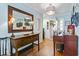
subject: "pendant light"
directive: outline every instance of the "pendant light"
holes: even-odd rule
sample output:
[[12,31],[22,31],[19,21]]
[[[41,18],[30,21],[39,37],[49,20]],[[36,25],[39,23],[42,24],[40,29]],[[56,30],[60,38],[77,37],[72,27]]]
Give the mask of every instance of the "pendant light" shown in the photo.
[[49,15],[54,15],[55,13],[55,6],[51,5],[53,4],[48,4],[50,5],[46,8],[46,14]]

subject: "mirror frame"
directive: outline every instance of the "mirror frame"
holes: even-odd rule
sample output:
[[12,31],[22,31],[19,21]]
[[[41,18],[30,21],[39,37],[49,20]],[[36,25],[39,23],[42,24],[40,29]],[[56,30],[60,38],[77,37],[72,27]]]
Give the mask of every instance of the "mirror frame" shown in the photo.
[[23,11],[19,9],[8,5],[8,33],[15,32],[21,32],[32,31],[33,33],[33,26],[35,25],[32,25],[32,29],[27,29],[15,30],[12,28],[13,26],[11,18],[13,17],[13,10],[24,14],[27,15],[28,15],[32,17],[32,21],[34,21],[33,18],[34,20],[34,16],[31,14],[27,12]]

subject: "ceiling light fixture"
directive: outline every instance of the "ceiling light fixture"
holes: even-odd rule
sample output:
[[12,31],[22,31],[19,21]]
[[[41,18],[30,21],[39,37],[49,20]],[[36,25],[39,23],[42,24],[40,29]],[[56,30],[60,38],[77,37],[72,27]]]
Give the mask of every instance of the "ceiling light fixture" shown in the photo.
[[50,5],[46,8],[46,14],[49,15],[54,15],[55,13],[55,6],[51,5],[53,4],[48,4]]

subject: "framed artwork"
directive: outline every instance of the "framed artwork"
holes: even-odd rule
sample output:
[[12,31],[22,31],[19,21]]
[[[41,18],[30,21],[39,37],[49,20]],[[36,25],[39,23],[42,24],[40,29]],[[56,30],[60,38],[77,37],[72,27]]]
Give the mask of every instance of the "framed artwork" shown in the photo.
[[49,28],[49,22],[47,20],[47,31]]
[[8,32],[20,32],[29,31],[33,31],[33,24],[30,24],[30,22],[33,22],[33,15],[31,14],[16,8],[11,6],[8,6]]

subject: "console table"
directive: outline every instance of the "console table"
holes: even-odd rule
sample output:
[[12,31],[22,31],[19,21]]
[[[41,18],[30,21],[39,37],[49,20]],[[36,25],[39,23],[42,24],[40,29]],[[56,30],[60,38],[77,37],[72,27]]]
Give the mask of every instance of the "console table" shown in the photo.
[[16,36],[11,38],[11,46],[16,49],[16,56],[20,55],[19,54],[18,48],[19,48],[28,44],[32,43],[33,45],[34,41],[38,41],[38,52],[39,50],[39,34],[29,34],[27,35],[22,35]]

